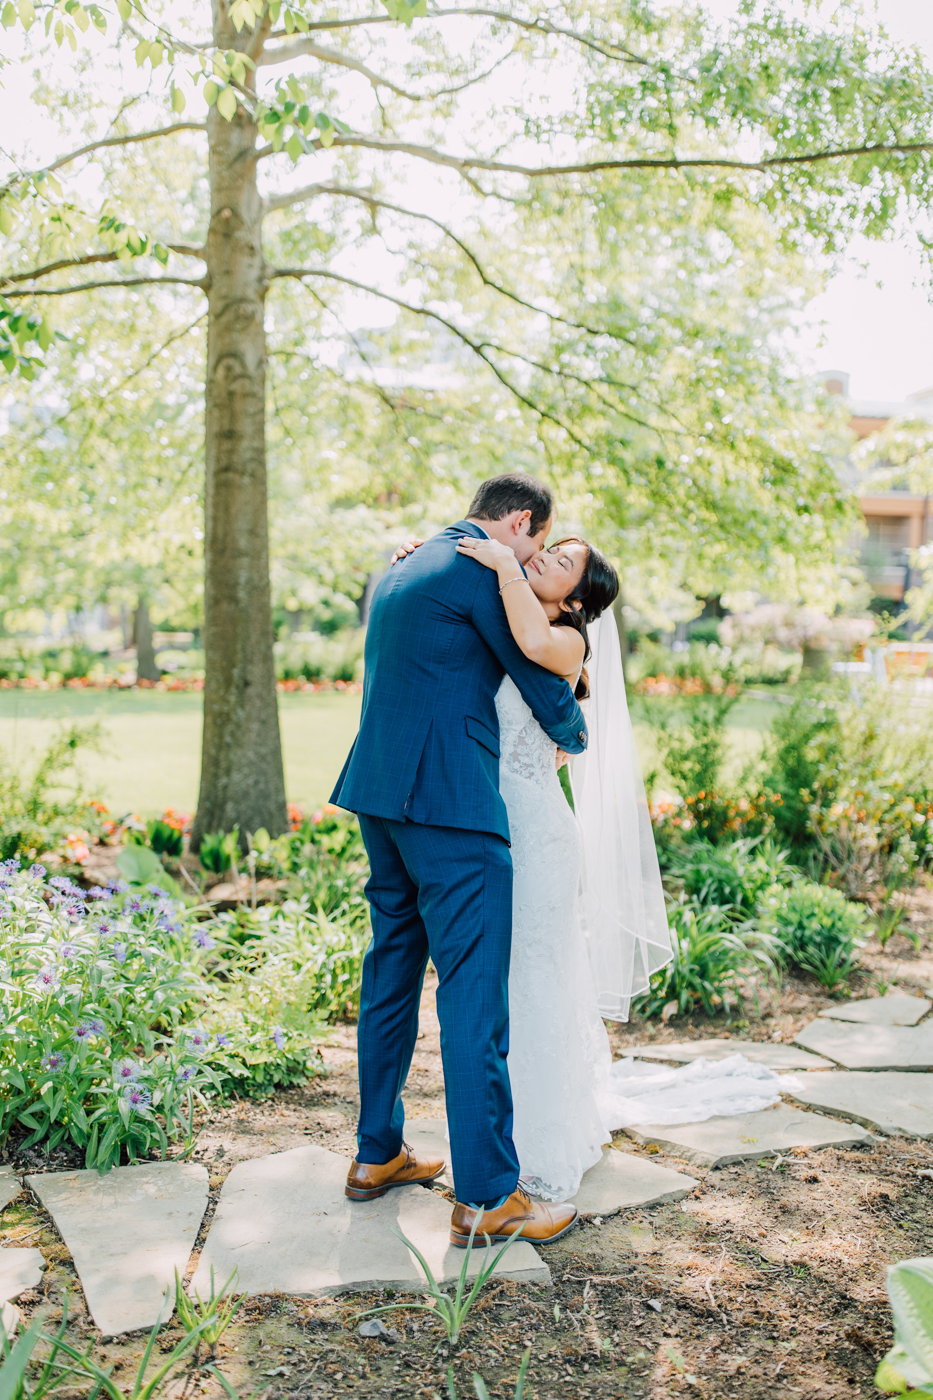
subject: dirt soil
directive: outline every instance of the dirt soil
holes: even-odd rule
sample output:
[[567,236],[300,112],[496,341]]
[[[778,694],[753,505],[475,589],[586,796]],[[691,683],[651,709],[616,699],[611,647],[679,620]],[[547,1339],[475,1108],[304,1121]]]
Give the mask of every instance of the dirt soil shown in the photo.
[[[217,1365],[241,1396],[275,1400],[362,1396],[448,1400],[447,1369],[452,1364],[456,1396],[474,1396],[472,1373],[483,1375],[491,1396],[512,1397],[522,1351],[532,1346],[526,1396],[549,1400],[586,1396],[763,1400],[876,1396],[873,1371],[891,1341],[884,1266],[900,1258],[933,1255],[933,1143],[896,1138],[863,1149],[804,1151],[714,1171],[692,1167],[665,1153],[639,1148],[620,1133],[615,1146],[687,1171],[700,1182],[686,1201],[586,1221],[545,1253],[555,1283],[551,1289],[506,1283],[488,1286],[451,1354],[438,1323],[403,1305],[382,1317],[395,1339],[362,1339],[354,1312],[393,1301],[383,1291],[326,1301],[273,1296],[249,1300],[219,1346]],[[322,1049],[327,1075],[261,1103],[241,1102],[214,1112],[202,1125],[195,1156],[210,1170],[212,1203],[197,1243],[201,1246],[223,1180],[235,1162],[312,1141],[352,1156],[357,1105],[354,1027],[333,1029]],[[71,1258],[35,1197],[26,1191],[3,1213],[0,1243],[39,1246],[48,1262],[42,1288],[18,1301],[24,1317],[42,1311],[49,1322],[59,1318],[63,1291],[67,1289],[73,1337],[95,1342],[94,1359],[113,1366],[128,1390],[144,1342],[140,1335],[105,1343],[87,1317]],[[713,1036],[788,1042],[829,1000],[814,983],[788,979],[731,1023],[704,1017],[611,1028],[617,1056],[634,1045]],[[851,996],[876,995],[892,977],[903,992],[933,990],[933,896],[921,890],[913,913],[920,949],[901,936],[864,956],[866,970],[850,987]],[[407,1096],[408,1116],[441,1116],[443,1109],[438,1027],[429,984]],[[223,1394],[216,1378],[195,1367],[170,1385],[168,1395]],[[33,1171],[62,1169],[66,1159],[10,1153],[6,1159]],[[175,1322],[162,1334],[163,1351],[182,1335]]]

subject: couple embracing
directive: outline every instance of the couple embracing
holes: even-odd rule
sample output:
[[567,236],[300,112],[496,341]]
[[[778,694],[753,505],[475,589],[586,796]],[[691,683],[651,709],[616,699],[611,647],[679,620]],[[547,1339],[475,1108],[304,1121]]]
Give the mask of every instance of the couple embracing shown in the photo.
[[[428,958],[434,962],[455,1196],[450,1241],[466,1247],[475,1222],[479,1239],[503,1240],[516,1231],[541,1246],[570,1230],[579,1212],[569,1202],[622,1112],[602,1016],[627,1020],[629,998],[671,954],[663,896],[626,705],[618,638],[609,608],[620,590],[616,572],[596,548],[573,536],[546,547],[554,506],[547,486],[516,472],[481,485],[464,520],[400,555],[375,589],[368,625],[361,727],[331,800],[357,813],[372,870],[366,889],[374,934],[364,961],[358,1037],[361,1104],[357,1156],[347,1177],[347,1196],[368,1201],[396,1186],[435,1181],[446,1163],[417,1156],[404,1142],[403,1092],[417,1038],[420,994]],[[565,799],[558,772],[567,755],[577,755],[573,783],[576,813]]]

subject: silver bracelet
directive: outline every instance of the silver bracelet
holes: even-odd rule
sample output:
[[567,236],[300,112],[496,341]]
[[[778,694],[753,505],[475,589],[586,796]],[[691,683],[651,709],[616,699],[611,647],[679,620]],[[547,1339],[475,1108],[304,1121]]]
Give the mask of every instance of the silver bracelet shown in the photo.
[[528,581],[526,576],[523,574],[514,577],[508,580],[500,586],[499,590],[500,596],[505,587],[514,582],[519,581]]

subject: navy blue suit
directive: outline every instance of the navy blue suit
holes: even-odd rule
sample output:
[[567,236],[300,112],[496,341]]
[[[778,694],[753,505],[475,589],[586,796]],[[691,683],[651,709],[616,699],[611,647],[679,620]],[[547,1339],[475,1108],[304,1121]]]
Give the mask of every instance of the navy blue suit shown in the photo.
[[388,571],[374,592],[367,634],[361,727],[331,800],[358,813],[372,871],[366,890],[372,909],[373,939],[364,961],[359,1030],[360,1111],[358,1160],[383,1164],[400,1152],[405,1117],[401,1097],[416,1040],[421,983],[429,954],[439,974],[438,1002],[453,1172],[458,1200],[491,1201],[515,1188],[519,1169],[511,1137],[512,1107],[507,1068],[512,879],[507,813],[498,789],[499,736],[494,694],[507,671],[547,734],[569,754],[586,746],[586,723],[567,683],[523,657],[509,630],[494,571],[456,553],[457,538],[486,533],[469,522],[457,522]]

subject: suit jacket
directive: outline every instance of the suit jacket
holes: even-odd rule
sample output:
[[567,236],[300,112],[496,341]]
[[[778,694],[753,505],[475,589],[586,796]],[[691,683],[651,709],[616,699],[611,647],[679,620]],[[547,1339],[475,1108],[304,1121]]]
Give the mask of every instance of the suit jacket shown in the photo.
[[495,696],[505,672],[510,675],[545,732],[568,754],[583,752],[587,741],[586,722],[567,682],[525,658],[512,636],[499,594],[496,572],[456,553],[456,541],[465,534],[483,538],[485,531],[463,520],[441,532],[387,571],[374,591],[366,638],[364,694],[360,729],[331,798],[335,804],[374,816],[495,833],[509,839],[507,813],[498,789],[499,733]]

